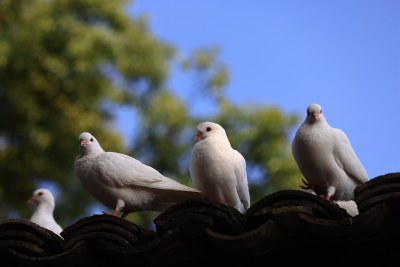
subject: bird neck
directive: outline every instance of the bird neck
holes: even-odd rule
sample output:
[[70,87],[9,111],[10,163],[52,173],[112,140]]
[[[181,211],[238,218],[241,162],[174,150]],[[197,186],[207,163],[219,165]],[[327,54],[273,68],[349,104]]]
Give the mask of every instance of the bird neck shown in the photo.
[[203,140],[205,143],[209,143],[211,146],[215,148],[224,150],[228,148],[231,148],[231,145],[227,137],[222,135],[216,135]]
[[221,144],[222,145],[226,147],[231,147],[230,141],[229,140],[227,136],[226,135],[222,135],[220,136],[219,137],[219,141]]
[[314,121],[312,120],[308,121],[308,124],[314,127],[329,127],[329,125],[325,119],[324,118],[320,118],[318,121]]
[[54,209],[54,204],[48,203],[40,203],[37,207],[35,213],[38,214],[45,214],[49,215],[50,213],[52,216]]
[[101,154],[105,152],[102,148],[98,148],[94,149],[88,150],[81,154],[81,157],[94,158]]
[[92,158],[96,157],[101,154],[105,152],[103,149],[97,149],[92,151],[87,155]]

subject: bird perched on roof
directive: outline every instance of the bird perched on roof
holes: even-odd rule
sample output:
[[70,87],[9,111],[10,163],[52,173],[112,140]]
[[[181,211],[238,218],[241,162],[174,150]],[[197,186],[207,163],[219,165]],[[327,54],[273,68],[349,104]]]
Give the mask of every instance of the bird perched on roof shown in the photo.
[[346,134],[340,129],[331,127],[326,120],[319,104],[310,104],[307,109],[307,116],[297,131],[292,143],[292,152],[295,160],[302,174],[306,180],[302,179],[305,185],[301,187],[305,189],[312,189],[317,194],[329,200],[350,200],[354,198],[354,191],[355,187],[368,181],[368,174],[357,156]]
[[115,152],[108,152],[104,151],[95,137],[91,134],[87,132],[82,132],[79,137],[79,144],[80,152],[75,161],[75,172],[81,183],[88,193],[107,207],[114,210],[111,215],[118,216],[119,212],[122,212],[121,218],[125,218],[130,213],[138,211],[161,211],[178,202],[196,198],[201,198],[202,195],[200,191],[180,183],[163,175],[158,171],[134,158],[127,155]]
[[207,121],[200,123],[197,127],[197,133],[194,139],[197,141],[192,151],[190,166],[190,172],[194,187],[200,190],[209,198],[233,207],[243,213],[250,207],[250,197],[246,169],[246,162],[243,156],[236,150],[232,148],[225,131],[219,124]]
[[27,203],[36,205],[35,209],[30,219],[30,221],[39,225],[42,227],[50,230],[58,235],[63,231],[62,227],[56,222],[53,216],[53,212],[55,207],[55,201],[53,195],[48,189],[41,188],[34,191],[32,196],[28,199]]

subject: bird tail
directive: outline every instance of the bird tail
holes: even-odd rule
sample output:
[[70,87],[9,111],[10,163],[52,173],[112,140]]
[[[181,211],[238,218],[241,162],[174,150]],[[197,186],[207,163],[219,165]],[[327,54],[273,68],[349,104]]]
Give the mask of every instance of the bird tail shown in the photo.
[[168,190],[168,192],[163,192],[166,194],[165,197],[165,198],[169,200],[166,201],[173,203],[181,202],[189,200],[198,199],[203,199],[205,198],[205,194],[200,191],[189,191],[175,190],[177,191],[172,190]]

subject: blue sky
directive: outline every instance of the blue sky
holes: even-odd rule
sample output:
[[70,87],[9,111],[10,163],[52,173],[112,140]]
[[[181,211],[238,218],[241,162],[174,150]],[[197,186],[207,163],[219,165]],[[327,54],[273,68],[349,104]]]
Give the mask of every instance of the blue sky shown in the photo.
[[[200,47],[216,46],[220,47],[221,53],[220,59],[228,66],[230,73],[230,82],[226,90],[227,97],[235,103],[249,102],[277,106],[287,113],[297,112],[304,117],[307,106],[312,103],[318,103],[322,105],[328,123],[345,131],[371,178],[387,173],[400,171],[400,16],[400,1],[395,0],[323,1],[319,0],[311,1],[282,0],[270,1],[212,1],[208,0],[196,1],[175,0],[171,1],[137,0],[127,11],[133,15],[147,15],[150,29],[154,35],[163,41],[170,43],[185,55]],[[168,86],[185,99],[193,90],[192,77],[173,71]],[[131,120],[132,112],[126,108],[119,112],[117,124],[127,139],[131,139],[137,129],[134,125],[125,123],[127,119]],[[207,115],[205,107],[212,108],[212,104],[203,102],[197,108]]]

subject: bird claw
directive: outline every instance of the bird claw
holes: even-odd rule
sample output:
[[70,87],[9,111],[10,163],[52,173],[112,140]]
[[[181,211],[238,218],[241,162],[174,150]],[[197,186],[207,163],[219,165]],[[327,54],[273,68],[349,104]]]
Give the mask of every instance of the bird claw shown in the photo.
[[329,201],[334,201],[330,199],[332,198],[328,195],[326,194],[325,194],[320,194],[319,196]]
[[[119,217],[118,215],[119,213],[122,209],[121,207],[120,209],[114,210],[110,215],[110,213],[106,211],[102,211],[103,213],[103,214],[112,216]],[[125,218],[130,212],[123,212],[123,215],[122,213],[121,218]]]
[[108,215],[112,215],[110,213],[106,211],[102,211],[103,214]]
[[330,197],[332,196],[327,195],[324,195],[323,198],[330,202],[330,204],[335,205],[338,203]]
[[335,201],[331,199],[331,196],[327,194],[322,194],[318,193],[321,192],[318,188],[313,185],[303,178],[302,181],[304,185],[300,185],[300,188],[307,190],[312,190],[320,197],[331,202],[331,203],[335,204]]
[[103,214],[111,216],[115,216],[119,217],[117,216],[119,212],[120,211],[115,211],[112,213],[110,213],[106,211],[102,211],[103,213]]
[[300,188],[305,189],[305,190],[310,189],[314,191],[315,191],[315,189],[314,185],[313,185],[307,181],[303,178],[302,181],[304,185],[300,185]]

